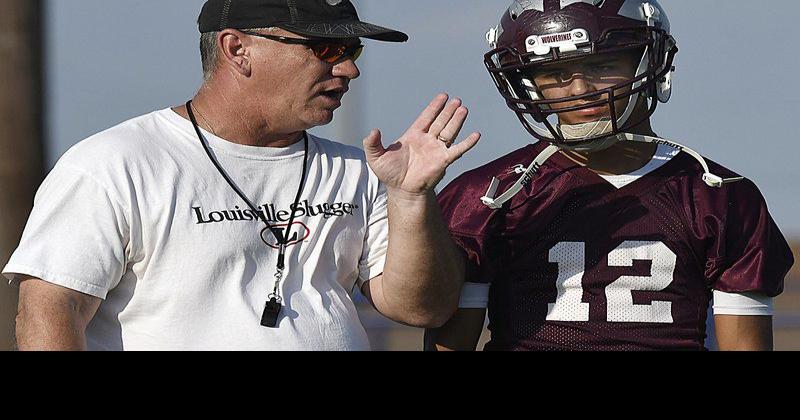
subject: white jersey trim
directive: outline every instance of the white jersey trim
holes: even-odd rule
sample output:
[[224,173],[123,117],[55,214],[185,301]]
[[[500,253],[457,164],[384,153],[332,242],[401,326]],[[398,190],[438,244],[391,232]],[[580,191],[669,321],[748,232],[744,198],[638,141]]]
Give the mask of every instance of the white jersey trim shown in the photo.
[[488,308],[490,284],[474,283],[465,283],[464,287],[462,288],[461,297],[459,304],[459,309],[483,309]]
[[761,316],[770,316],[774,315],[774,299],[758,293],[726,293],[718,291],[713,291],[713,310],[715,315]]
[[[715,315],[761,316],[774,316],[774,299],[758,293],[726,293],[718,291],[714,291],[713,309]],[[464,309],[484,309],[488,307],[490,284],[472,283],[467,283],[462,287],[461,298],[459,304],[459,308]]]

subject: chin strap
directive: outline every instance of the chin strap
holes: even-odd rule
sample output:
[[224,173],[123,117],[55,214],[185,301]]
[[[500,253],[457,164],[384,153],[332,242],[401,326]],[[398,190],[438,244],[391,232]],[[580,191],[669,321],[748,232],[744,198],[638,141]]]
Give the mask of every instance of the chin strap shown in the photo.
[[613,131],[612,120],[606,117],[594,122],[570,125],[564,124],[559,124],[558,129],[560,133],[565,140],[579,140],[611,133]]
[[[544,163],[560,150],[558,146],[550,145],[541,152],[524,172],[518,181],[504,193],[495,198],[500,182],[496,177],[492,179],[490,186],[485,196],[481,198],[482,203],[492,209],[500,209],[528,185]],[[745,179],[744,177],[723,178],[712,173],[705,159],[698,153],[692,149],[672,141],[648,136],[624,133],[620,133],[617,137],[618,141],[632,141],[667,145],[686,153],[699,162],[704,171],[702,179],[709,187],[720,188],[727,184],[739,182]]]
[[705,159],[698,153],[692,149],[672,141],[648,136],[626,133],[622,133],[618,136],[625,141],[633,141],[647,143],[663,144],[672,147],[688,154],[700,163],[704,171],[702,179],[708,186],[715,188],[720,188],[727,184],[743,181],[744,177],[723,178],[712,173]]
[[509,201],[520,192],[531,182],[534,176],[545,162],[556,153],[560,150],[557,146],[550,145],[538,155],[531,165],[529,166],[514,185],[500,196],[495,198],[499,185],[499,180],[493,177],[487,194],[480,199],[485,205],[493,209],[501,209],[505,203]]

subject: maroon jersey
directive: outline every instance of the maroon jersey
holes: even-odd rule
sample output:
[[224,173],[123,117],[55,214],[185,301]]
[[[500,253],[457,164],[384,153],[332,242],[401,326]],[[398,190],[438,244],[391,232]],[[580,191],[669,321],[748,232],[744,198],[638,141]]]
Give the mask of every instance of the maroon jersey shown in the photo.
[[[768,212],[766,203],[756,186],[748,180],[714,189],[702,182],[702,168],[689,156],[682,152],[665,165],[619,190],[585,167],[581,167],[559,153],[547,161],[529,185],[501,210],[492,210],[480,202],[494,176],[502,182],[498,191],[504,191],[519,178],[513,167],[528,165],[547,144],[540,143],[526,147],[458,178],[438,196],[453,238],[468,256],[467,282],[491,284],[488,309],[492,338],[485,350],[704,350],[706,315],[713,290],[731,293],[755,292],[774,297],[782,292],[784,278],[794,261],[790,248]],[[712,172],[723,177],[737,176],[730,171],[710,162]]]

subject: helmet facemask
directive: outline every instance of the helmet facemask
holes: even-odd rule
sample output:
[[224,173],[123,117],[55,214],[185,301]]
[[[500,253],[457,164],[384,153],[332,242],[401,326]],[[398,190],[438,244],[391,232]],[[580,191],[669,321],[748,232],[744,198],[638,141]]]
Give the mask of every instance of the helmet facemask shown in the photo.
[[[658,102],[668,101],[673,59],[677,51],[674,39],[664,30],[652,26],[607,29],[596,41],[590,41],[588,31],[578,29],[567,33],[528,37],[525,43],[527,51],[519,51],[509,46],[499,46],[485,55],[485,63],[501,94],[531,135],[565,149],[584,151],[600,150],[614,144],[613,136],[626,131],[648,119],[655,112]],[[580,94],[550,99],[546,98],[548,86],[540,76],[553,69],[579,69],[574,72],[568,71],[570,78],[581,77],[590,85],[603,80],[602,88]],[[602,80],[590,80],[594,78],[603,79],[602,61],[617,59],[622,56],[633,57],[631,73],[621,78]],[[603,108],[603,114],[588,122],[569,122],[569,115],[578,111],[589,112]],[[589,70],[582,64],[588,61],[599,64],[600,71]],[[644,106],[646,111],[634,113],[636,106]]]
[[[703,180],[709,186],[719,188],[727,184],[742,181],[742,177],[724,178],[713,174],[704,158],[692,149],[671,141],[633,132],[633,128],[648,120],[656,110],[659,102],[665,103],[671,98],[673,61],[678,50],[676,42],[669,32],[669,20],[657,0],[515,0],[498,26],[489,31],[487,39],[493,49],[485,55],[485,63],[500,93],[531,135],[550,144],[542,150],[516,182],[499,195],[500,180],[493,178],[482,202],[492,209],[500,209],[528,185],[545,162],[562,149],[593,153],[606,149],[621,141],[629,141],[667,145],[687,153],[700,163],[704,171]],[[565,71],[560,83],[573,90],[573,94],[551,91],[545,86],[547,71],[554,68]],[[602,80],[603,71],[590,67],[598,63],[614,63],[619,56],[627,56],[629,65],[616,66],[612,76],[623,75],[618,81]],[[584,93],[572,85],[575,77],[583,78],[589,89]]]

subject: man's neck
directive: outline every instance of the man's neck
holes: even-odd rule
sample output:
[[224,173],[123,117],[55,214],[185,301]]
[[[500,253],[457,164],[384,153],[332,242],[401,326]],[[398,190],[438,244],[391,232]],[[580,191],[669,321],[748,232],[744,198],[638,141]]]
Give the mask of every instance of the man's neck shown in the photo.
[[[604,150],[590,153],[583,153],[568,151],[561,152],[567,157],[580,165],[585,166],[599,175],[621,175],[631,173],[644,167],[652,160],[657,150],[657,144],[628,141],[621,141]],[[647,136],[656,137],[648,120],[628,131],[633,134],[638,134]]]
[[[216,136],[229,142],[247,146],[281,148],[288,147],[295,144],[303,139],[304,131],[299,131],[287,133],[278,132],[270,128],[263,117],[259,117],[249,114],[246,108],[222,96],[213,94],[206,89],[202,89],[192,101],[192,109],[198,125]],[[186,106],[179,106],[172,109],[184,118],[190,120]]]

